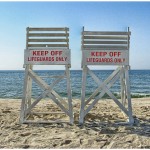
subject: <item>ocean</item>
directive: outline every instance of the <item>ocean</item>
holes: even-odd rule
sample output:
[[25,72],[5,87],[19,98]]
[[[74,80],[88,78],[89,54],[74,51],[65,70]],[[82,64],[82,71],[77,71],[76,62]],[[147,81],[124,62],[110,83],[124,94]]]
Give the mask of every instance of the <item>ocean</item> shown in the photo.
[[[0,98],[7,99],[11,98],[12,99],[22,99],[24,80],[24,71],[8,70],[10,71],[0,71]],[[130,70],[129,73],[131,92],[131,97],[134,98],[146,97],[150,97],[150,70]],[[81,70],[71,70],[71,81],[72,93],[72,97],[76,99],[80,99],[81,98],[82,72]],[[86,95],[86,97],[89,97],[92,93],[98,86],[97,85],[89,75],[87,78]],[[65,71],[59,70],[41,70],[39,71],[35,71],[38,75],[43,76],[63,75]],[[55,86],[54,90],[56,90],[62,97],[66,97],[67,96],[66,89],[66,80],[62,80],[60,83]],[[95,74],[96,74],[103,80],[107,78],[111,73],[114,70],[94,70]],[[32,87],[32,98],[36,98],[40,95],[43,90],[38,87],[36,83],[33,82]],[[112,86],[111,90],[114,94],[115,96],[119,98],[120,96],[120,80],[119,80]],[[48,78],[42,78],[49,84],[55,79]],[[105,94],[103,98],[109,98],[109,96]]]

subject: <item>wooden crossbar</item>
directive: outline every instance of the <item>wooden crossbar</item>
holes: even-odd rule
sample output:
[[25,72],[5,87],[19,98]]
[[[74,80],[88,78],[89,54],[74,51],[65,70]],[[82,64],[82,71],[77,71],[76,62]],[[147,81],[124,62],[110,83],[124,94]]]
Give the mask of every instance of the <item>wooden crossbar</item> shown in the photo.
[[[26,114],[29,113],[29,112],[42,98],[45,98],[45,97],[49,92],[51,92],[52,88],[65,77],[64,76],[60,76],[60,78],[57,79],[49,86],[49,90],[46,89],[46,91],[45,91],[38,97],[37,100],[34,101],[31,106],[29,106],[29,108],[26,110]],[[64,101],[62,103],[64,103],[66,106],[67,107],[67,103]],[[33,78],[33,76],[31,78]],[[56,93],[54,93],[56,95]],[[35,75],[34,75],[35,76]],[[34,80],[34,79],[33,79]],[[42,80],[41,80],[42,81]]]
[[[51,93],[57,97],[57,98],[61,100],[61,104],[62,102],[67,108],[67,103],[60,97],[58,93],[56,93],[53,89],[52,90],[53,84],[51,88],[48,84],[47,86],[47,83],[44,81],[31,70],[29,70],[29,75],[42,89],[47,91],[48,93],[46,94]],[[61,78],[58,80],[56,80],[57,84],[61,79]]]
[[107,31],[83,31],[83,35],[131,35],[131,32],[123,32],[117,31],[119,32]]
[[109,80],[105,80],[103,83],[99,81],[99,79],[92,71],[88,69],[88,73],[89,73],[96,83],[98,83],[98,85],[100,85],[87,100],[85,103],[86,105],[90,102],[92,98],[96,96],[98,92],[99,93],[101,90],[102,92],[101,93],[103,93],[103,95],[101,94],[102,96],[99,96],[100,95],[100,94],[96,97],[98,98],[99,97],[99,100],[100,99],[105,93],[105,88],[103,86],[107,84],[108,84],[108,87],[111,88],[112,86],[116,81],[119,77],[120,76],[119,71],[121,74],[120,70],[114,74],[114,73],[113,71],[112,75],[108,76],[111,77],[109,79],[107,78]]
[[29,49],[31,47],[59,47],[60,49],[60,47],[64,48],[68,47],[67,44],[28,44]]
[[37,38],[42,37],[51,37],[49,38],[54,37],[56,37],[54,38],[59,37],[65,37],[69,36],[69,33],[28,33],[28,38],[33,37],[39,37]]
[[43,115],[54,114],[58,115],[56,114],[65,114],[65,112],[32,112],[29,114],[38,115]]
[[[32,110],[35,105],[36,107],[36,105],[40,100],[46,96],[49,96],[52,100],[53,102],[59,106],[62,111],[70,117],[72,117],[73,113],[72,115],[72,110],[69,109],[68,111],[68,107],[70,108],[71,107],[66,105],[68,104],[67,103],[52,89],[56,83],[57,84],[59,81],[60,83],[60,80],[64,78],[64,76],[60,76],[60,78],[57,78],[50,86],[38,76],[37,76],[30,68],[28,73],[29,75],[39,86],[45,90],[30,106],[26,109],[25,114],[26,115]],[[59,101],[61,98],[61,102]],[[59,100],[57,99],[60,98]],[[70,105],[71,105],[71,103],[69,104]],[[65,105],[62,105],[63,104]]]
[[91,41],[93,40],[89,41],[90,40],[86,41],[83,41],[83,44],[107,44],[105,45],[112,44],[127,44],[127,41]]
[[109,36],[111,35],[107,36],[99,36],[93,35],[95,36],[91,35],[93,36],[85,35],[84,36],[84,40],[93,40],[98,39],[107,40],[105,39],[110,40],[122,40],[120,41],[125,40],[125,41],[128,40],[128,36],[127,35],[121,36]]
[[[112,81],[112,79],[120,70],[119,69],[121,68],[117,68],[104,82],[94,91],[96,92],[92,92],[94,93],[88,98],[87,103],[94,97],[96,96],[98,92],[102,89],[104,85],[108,83],[111,79]],[[87,67],[87,69],[88,69],[88,68]]]
[[24,123],[31,124],[45,124],[58,123],[70,123],[66,120],[57,120],[59,119],[55,120],[43,121],[37,121],[29,120],[25,120]]
[[43,28],[36,27],[38,28],[33,27],[35,28],[29,27],[29,29],[28,27],[29,31],[69,31],[69,28],[65,27],[66,28],[52,28],[46,27],[48,28],[44,27],[46,28],[41,27]]
[[[120,72],[114,76],[114,79],[110,81],[111,82],[107,84],[109,85],[104,84],[104,87],[103,85],[102,90],[100,94],[96,97],[92,103],[92,104],[89,105],[91,106],[87,106],[89,107],[85,110],[84,114],[85,112],[85,115],[89,112],[98,101],[99,99],[103,97],[106,92],[109,96],[111,93],[111,97],[112,97],[116,100],[114,100],[116,103],[117,104],[121,107],[120,104],[120,102],[113,97],[115,97],[109,90],[112,86],[117,80],[123,72],[122,71],[121,69]],[[99,86],[100,85],[101,86],[103,82],[91,71],[89,70],[90,73],[89,74],[91,75],[95,82],[97,82]],[[86,106],[89,102],[89,100],[85,102],[85,104]],[[123,109],[127,115],[127,111],[123,108]]]
[[111,50],[109,49],[118,50],[128,50],[128,46],[116,46],[110,45],[112,46],[102,45],[98,46],[100,45],[84,45],[82,48],[82,50]]
[[69,42],[69,40],[67,39],[29,39],[28,42]]

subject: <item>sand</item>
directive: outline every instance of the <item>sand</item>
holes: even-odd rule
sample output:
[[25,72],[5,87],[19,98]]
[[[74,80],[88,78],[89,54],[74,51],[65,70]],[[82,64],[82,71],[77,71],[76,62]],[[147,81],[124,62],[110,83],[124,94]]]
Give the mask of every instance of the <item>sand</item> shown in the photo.
[[[78,123],[78,115],[80,106],[78,100],[73,100],[75,116],[75,121],[74,125],[70,125],[66,123],[52,124],[19,124],[20,104],[21,100],[5,99],[0,99],[0,148],[89,148],[127,148],[150,148],[150,98],[143,98],[139,99],[132,99],[133,107],[133,114],[136,121],[133,126],[125,125],[117,125],[116,122],[126,119],[119,109],[112,100],[105,100],[99,101],[89,114],[85,117],[85,123],[82,127]],[[45,101],[41,101],[36,109],[45,111],[46,109],[52,111],[56,109],[52,103],[45,104]],[[53,116],[44,116],[44,115],[40,117],[46,119],[47,117],[51,118]],[[56,117],[61,118],[60,115]]]

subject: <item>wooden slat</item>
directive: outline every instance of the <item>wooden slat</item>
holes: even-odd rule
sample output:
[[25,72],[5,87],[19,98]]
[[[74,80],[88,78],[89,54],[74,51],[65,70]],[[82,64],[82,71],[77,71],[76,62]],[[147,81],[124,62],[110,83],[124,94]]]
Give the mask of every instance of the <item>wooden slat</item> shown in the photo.
[[28,39],[28,42],[68,42],[70,40],[68,39]]
[[28,47],[67,47],[67,44],[28,44]]
[[29,31],[69,31],[69,28],[29,28]]
[[117,40],[127,40],[128,38],[128,36],[85,36],[82,38],[87,39],[104,39]]
[[32,112],[29,114],[38,115],[51,114],[65,114],[65,112]]
[[100,31],[94,31],[96,32],[90,31],[83,31],[82,34],[85,35],[131,35],[131,32],[115,32],[109,31],[111,32],[106,31],[102,32]]
[[69,33],[30,33],[29,32],[28,37],[54,37],[52,36],[57,37],[64,37],[69,36]]
[[26,120],[22,123],[31,123],[31,124],[35,123],[38,124],[36,123],[40,124],[41,122],[41,124],[46,123],[46,124],[53,123],[69,123],[69,119],[68,121],[66,120],[55,120],[43,121],[45,120],[41,121],[43,120],[39,121],[27,120]]
[[84,41],[83,44],[127,44],[127,41]]
[[116,50],[127,50],[127,46],[106,46],[108,45],[102,46],[97,46],[93,45],[95,46],[91,45],[85,45],[87,46],[83,46],[82,49],[88,50],[91,49],[89,50],[96,49],[101,49],[110,50],[108,49],[113,50],[111,49]]

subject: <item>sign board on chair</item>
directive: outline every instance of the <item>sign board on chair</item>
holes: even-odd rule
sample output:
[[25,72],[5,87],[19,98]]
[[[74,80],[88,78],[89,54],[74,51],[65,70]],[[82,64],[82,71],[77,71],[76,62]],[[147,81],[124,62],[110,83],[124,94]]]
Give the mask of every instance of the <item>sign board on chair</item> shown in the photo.
[[53,48],[49,49],[47,48],[41,49],[37,49],[37,48],[35,49],[26,49],[25,52],[24,56],[25,56],[24,60],[24,64],[37,65],[69,65],[71,64],[70,55],[70,50],[68,49],[63,49],[59,48],[55,49]]

